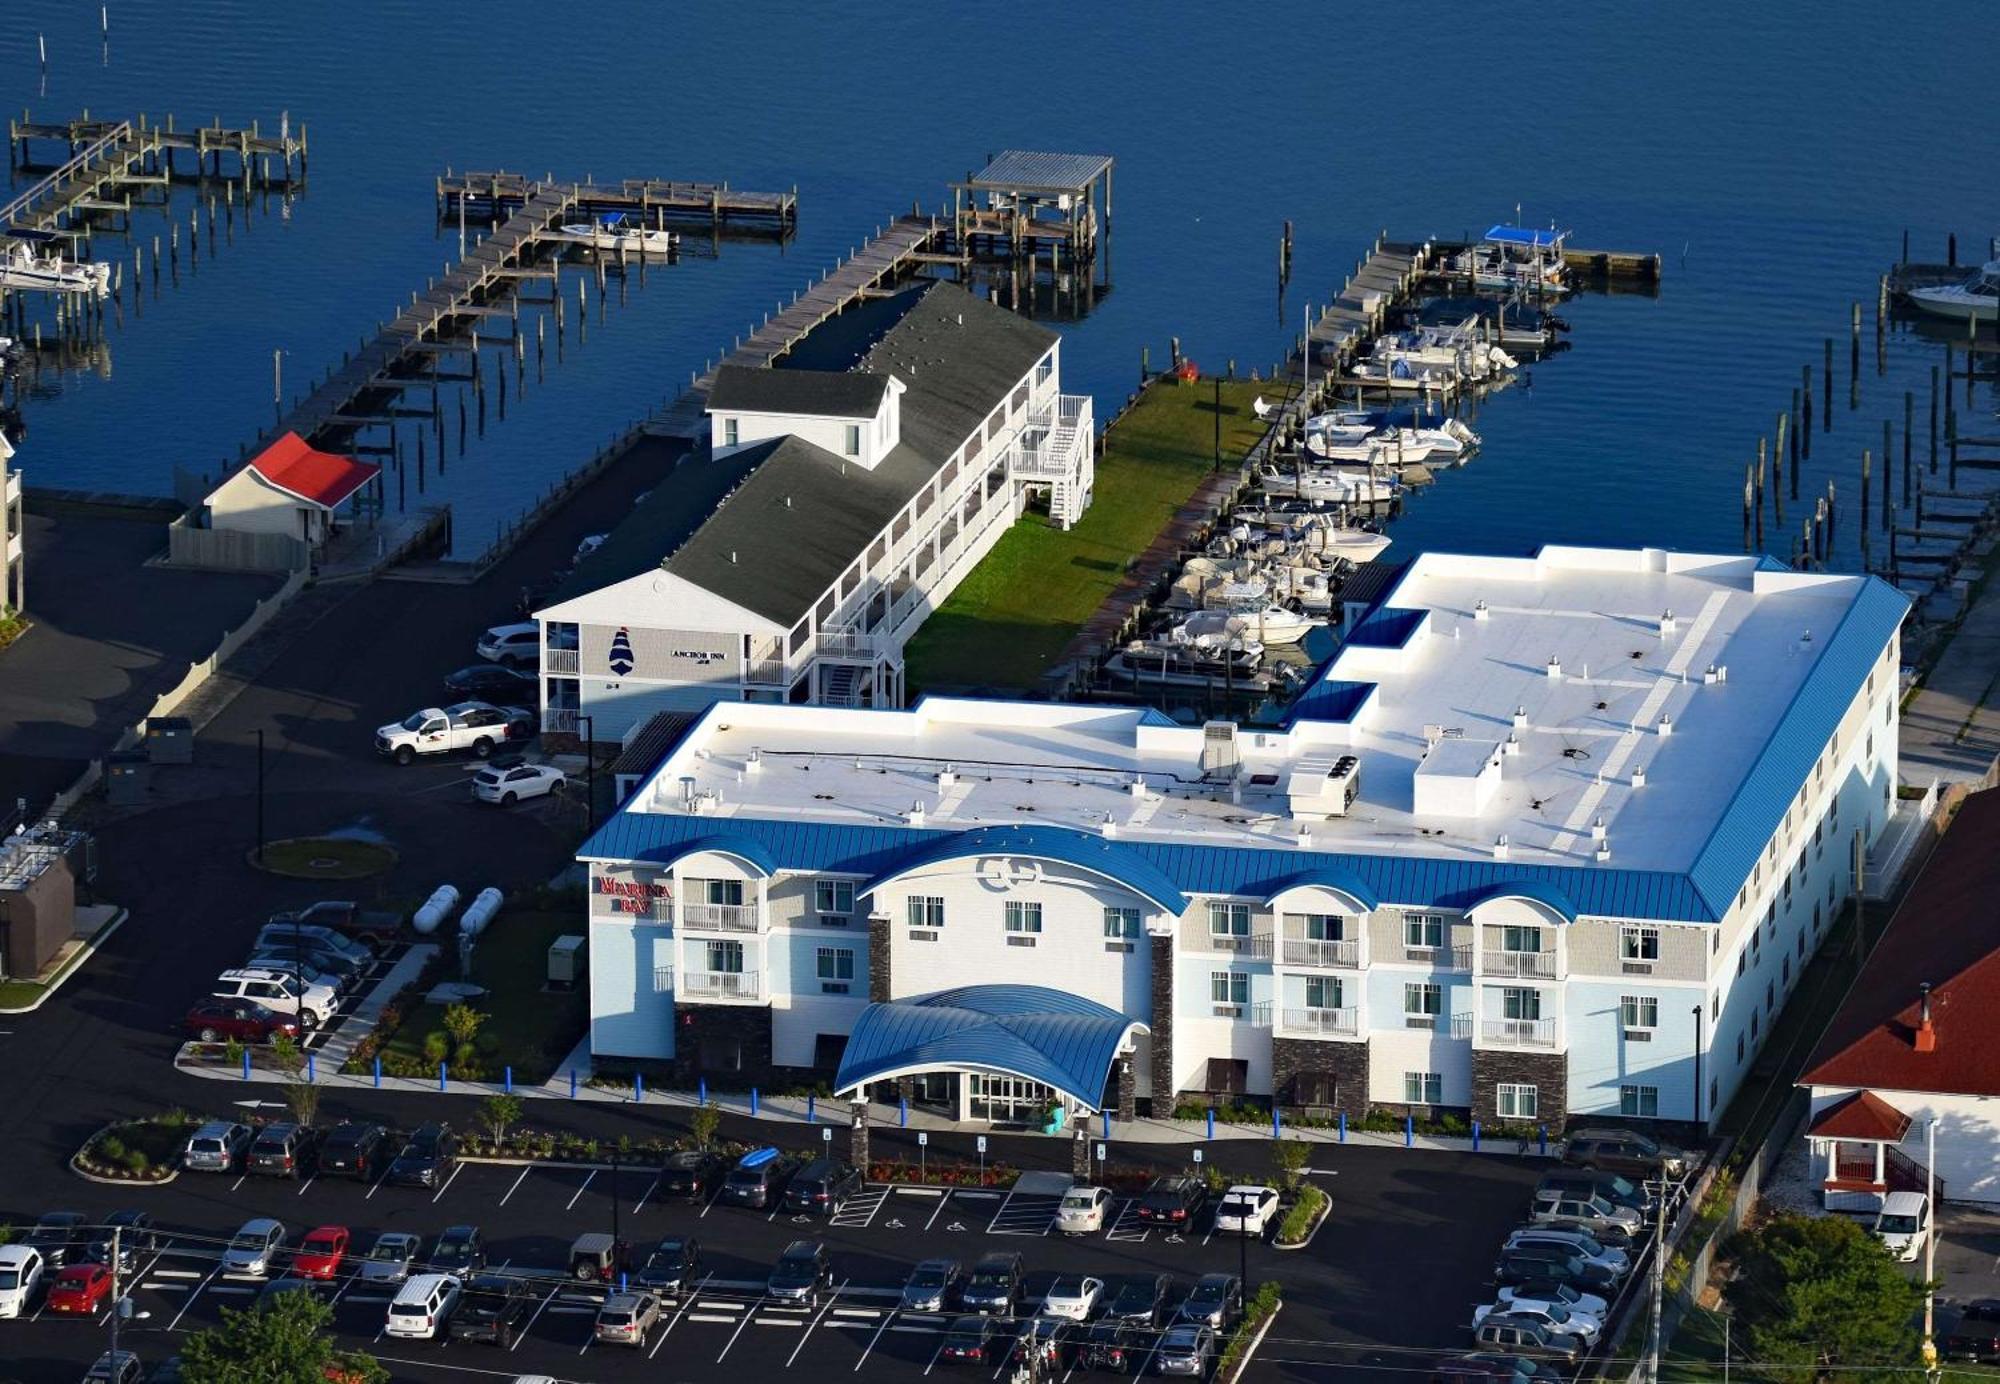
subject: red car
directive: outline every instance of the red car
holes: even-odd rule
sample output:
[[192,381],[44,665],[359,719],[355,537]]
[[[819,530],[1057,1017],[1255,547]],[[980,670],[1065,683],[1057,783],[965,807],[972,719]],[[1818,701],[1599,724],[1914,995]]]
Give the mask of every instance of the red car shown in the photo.
[[188,1036],[198,1041],[211,1043],[235,1040],[246,1043],[266,1043],[279,1034],[297,1037],[299,1032],[295,1016],[280,1014],[255,1001],[243,999],[212,998],[197,1005],[188,1012],[183,1025]]
[[323,1280],[332,1279],[341,1268],[349,1245],[350,1233],[346,1226],[328,1225],[311,1230],[301,1243],[294,1257],[291,1271],[303,1278]]
[[71,1265],[61,1270],[47,1291],[45,1304],[48,1311],[57,1313],[94,1315],[107,1299],[112,1288],[112,1276],[107,1265],[91,1263]]

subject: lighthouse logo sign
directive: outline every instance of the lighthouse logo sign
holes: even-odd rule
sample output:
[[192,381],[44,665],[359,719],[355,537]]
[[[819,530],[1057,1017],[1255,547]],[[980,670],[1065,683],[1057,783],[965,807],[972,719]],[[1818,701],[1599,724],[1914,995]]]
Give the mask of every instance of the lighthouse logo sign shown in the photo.
[[607,660],[607,664],[611,672],[621,677],[630,673],[635,666],[635,662],[627,628],[621,626],[615,633],[610,644]]

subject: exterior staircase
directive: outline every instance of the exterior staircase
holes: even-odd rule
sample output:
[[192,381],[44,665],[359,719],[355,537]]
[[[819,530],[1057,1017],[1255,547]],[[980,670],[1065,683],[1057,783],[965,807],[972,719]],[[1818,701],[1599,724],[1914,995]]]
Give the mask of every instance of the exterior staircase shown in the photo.
[[821,664],[821,701],[823,705],[849,707],[859,705],[859,685],[863,669],[852,664],[832,662]]

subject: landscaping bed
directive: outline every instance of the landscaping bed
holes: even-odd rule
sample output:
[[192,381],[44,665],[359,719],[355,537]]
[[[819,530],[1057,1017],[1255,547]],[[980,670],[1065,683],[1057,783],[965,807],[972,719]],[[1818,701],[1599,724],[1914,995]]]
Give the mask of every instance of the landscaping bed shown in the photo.
[[252,865],[273,874],[318,881],[355,880],[385,872],[396,864],[398,853],[385,843],[345,837],[302,837],[266,843],[261,854],[252,851],[248,859]]
[[72,1167],[92,1178],[139,1183],[161,1183],[178,1176],[180,1155],[191,1133],[202,1124],[202,1118],[177,1109],[155,1116],[114,1123],[93,1134],[72,1158]]
[[1280,1249],[1299,1249],[1308,1244],[1330,1211],[1331,1199],[1325,1191],[1309,1182],[1300,1187],[1296,1198],[1282,1216],[1274,1232],[1274,1246]]
[[1246,1298],[1243,1316],[1235,1331],[1230,1335],[1213,1375],[1214,1384],[1232,1384],[1248,1364],[1251,1353],[1282,1306],[1282,1290],[1279,1282],[1267,1280],[1258,1286],[1254,1293]]

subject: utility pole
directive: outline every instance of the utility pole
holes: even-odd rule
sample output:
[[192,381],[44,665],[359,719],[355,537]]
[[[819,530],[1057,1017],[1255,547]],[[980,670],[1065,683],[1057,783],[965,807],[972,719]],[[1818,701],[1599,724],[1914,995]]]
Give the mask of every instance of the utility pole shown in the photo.
[[1651,1281],[1652,1311],[1648,1337],[1647,1360],[1647,1378],[1650,1384],[1658,1384],[1660,1376],[1660,1359],[1662,1344],[1662,1327],[1664,1268],[1666,1253],[1665,1235],[1668,1185],[1663,1178],[1658,1185],[1656,1224]]
[[1922,1227],[1925,1234],[1925,1290],[1921,1355],[1928,1379],[1935,1383],[1939,1377],[1938,1354],[1934,1335],[1935,1317],[1935,1267],[1936,1221],[1935,1204],[1936,1118],[1930,1118],[1926,1125],[1926,1202]]
[[121,1238],[122,1226],[114,1225],[111,1243],[110,1265],[111,1283],[110,1346],[113,1377],[118,1374],[119,1349],[118,1338],[120,1320],[124,1305],[122,1300],[120,1278]]

